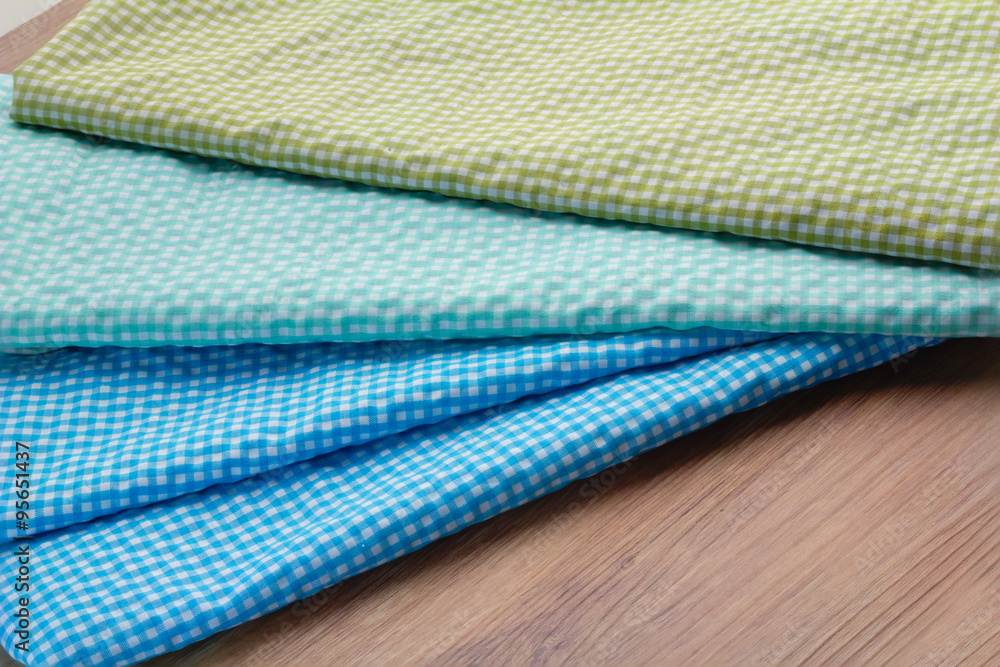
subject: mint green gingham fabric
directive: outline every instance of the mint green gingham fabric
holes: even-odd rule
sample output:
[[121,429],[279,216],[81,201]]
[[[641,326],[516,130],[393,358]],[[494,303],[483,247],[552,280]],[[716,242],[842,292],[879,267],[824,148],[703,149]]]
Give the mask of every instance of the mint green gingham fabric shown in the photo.
[[14,119],[319,176],[514,204],[541,210],[713,231],[996,269],[1000,266],[1000,4],[992,0],[945,2],[921,0],[783,0],[761,3],[739,0],[545,1],[221,0],[92,0],[78,19],[16,72]]
[[0,77],[0,347],[187,344],[438,339],[629,331],[658,326],[685,329],[701,326],[753,331],[871,333],[934,336],[1000,336],[1000,276],[943,264],[891,259],[733,236],[591,220],[567,214],[537,213],[511,206],[356,185],[195,157],[59,131],[17,125],[5,116],[10,97],[10,77]]

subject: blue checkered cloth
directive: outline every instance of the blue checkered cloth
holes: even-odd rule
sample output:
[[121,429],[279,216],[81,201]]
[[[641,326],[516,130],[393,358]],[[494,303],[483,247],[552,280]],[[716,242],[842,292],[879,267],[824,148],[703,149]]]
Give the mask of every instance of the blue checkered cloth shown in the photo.
[[[40,358],[5,359],[5,439],[24,437],[39,465],[31,480],[42,501],[41,525],[73,522],[30,539],[30,652],[19,651],[15,624],[6,622],[3,647],[26,664],[128,664],[154,656],[271,611],[349,577],[739,411],[752,408],[791,391],[877,365],[935,339],[806,333],[754,340],[756,335],[705,331],[683,334],[661,331],[617,337],[404,345],[386,350],[374,345],[119,350],[66,349]],[[30,413],[36,426],[18,435],[18,420]],[[7,586],[8,609],[16,609],[19,594]],[[24,546],[24,540],[6,543],[9,553]]]
[[2,540],[86,521],[102,515],[230,482],[348,446],[352,446],[459,415],[504,405],[527,395],[554,391],[624,371],[662,364],[724,348],[756,342],[776,335],[700,329],[682,333],[661,329],[634,333],[479,341],[419,341],[358,344],[247,345],[243,346],[63,349],[36,355],[0,355],[0,428],[4,442],[35,442],[37,460],[31,472],[40,485],[31,497],[35,518],[27,532],[16,529],[13,504],[8,507]]

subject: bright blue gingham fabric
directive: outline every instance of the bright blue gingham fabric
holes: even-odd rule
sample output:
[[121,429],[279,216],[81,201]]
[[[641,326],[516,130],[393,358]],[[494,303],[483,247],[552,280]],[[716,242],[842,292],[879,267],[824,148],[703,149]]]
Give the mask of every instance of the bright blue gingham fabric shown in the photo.
[[[28,533],[40,532],[257,474],[343,447],[355,445],[458,415],[507,404],[525,395],[549,392],[627,370],[661,364],[776,336],[704,329],[682,332],[659,329],[633,333],[471,341],[422,341],[367,343],[190,347],[63,349],[37,355],[0,355],[0,442],[34,442],[37,461],[31,474],[42,483],[31,496],[35,519]],[[19,536],[11,503],[0,542]]]
[[[609,375],[578,367],[567,372],[580,383],[534,395],[525,388],[504,391],[509,402],[424,424],[232,482],[220,484],[35,536],[32,541],[31,650],[27,655],[13,648],[18,638],[6,627],[4,648],[30,665],[69,664],[128,664],[162,653],[275,609],[458,530],[634,456],[661,443],[794,390],[877,365],[935,339],[825,334],[793,334],[648,366],[639,359],[656,347],[637,345],[629,369]],[[94,467],[118,421],[132,409],[106,395],[104,405],[67,428],[91,435],[80,439],[79,472],[96,485],[104,484]],[[179,369],[193,378],[215,360],[166,354],[155,349],[133,351],[127,361],[144,369],[118,391],[142,393]],[[288,373],[259,399],[278,413],[310,398],[296,390],[310,372],[285,366]],[[60,352],[58,366],[72,368],[76,356],[95,387],[106,377],[121,379],[121,365],[97,363],[90,350]],[[165,409],[184,423],[195,425],[211,408],[194,389],[174,395]],[[32,444],[40,460],[46,456],[46,435],[36,433]],[[314,437],[287,422],[289,439]],[[441,398],[425,391],[426,410],[435,410]],[[212,467],[196,457],[188,459],[195,469]],[[250,392],[237,394],[234,401],[254,401]],[[54,404],[43,411],[54,418],[61,411]],[[161,483],[168,489],[178,483],[168,475]],[[295,350],[285,350],[285,360],[297,359]],[[70,391],[77,384],[68,380],[59,390]],[[7,587],[10,610],[17,594]]]

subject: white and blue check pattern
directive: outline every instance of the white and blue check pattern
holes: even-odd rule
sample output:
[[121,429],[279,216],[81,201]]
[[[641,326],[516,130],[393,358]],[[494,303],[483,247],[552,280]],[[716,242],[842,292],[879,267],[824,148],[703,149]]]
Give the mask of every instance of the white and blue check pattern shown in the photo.
[[[180,647],[212,633],[266,613],[484,519],[521,504],[738,411],[752,408],[786,393],[877,365],[935,339],[823,334],[794,334],[651,366],[636,367],[578,384],[445,419],[249,477],[38,535],[30,545],[36,556],[32,608],[34,622],[30,654],[15,650],[16,637],[5,632],[4,648],[29,665],[74,664],[129,664]],[[80,445],[99,453],[120,412],[111,410],[79,420],[72,428],[94,436]],[[196,424],[206,405],[182,395],[173,407],[176,417]],[[158,350],[150,350],[145,382],[157,383],[159,371],[178,367]],[[88,364],[94,376],[116,369]],[[270,392],[277,404],[288,396],[279,390]],[[426,395],[428,410],[439,401]]]
[[[137,348],[66,348],[36,355],[0,355],[0,442],[31,442],[34,454],[33,478],[43,483],[31,495],[35,519],[29,533],[46,531],[257,474],[348,446],[352,446],[459,415],[506,404],[526,395],[546,393],[631,369],[662,364],[775,336],[704,329],[682,332],[659,329],[632,333],[470,341],[420,341],[365,343]],[[12,503],[7,509],[1,543],[18,535]]]

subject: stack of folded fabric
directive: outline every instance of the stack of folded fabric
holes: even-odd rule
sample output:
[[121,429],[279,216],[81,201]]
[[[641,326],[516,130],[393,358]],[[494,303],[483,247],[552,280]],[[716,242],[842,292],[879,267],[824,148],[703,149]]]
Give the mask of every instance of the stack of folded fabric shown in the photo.
[[808,386],[871,367],[946,337],[1000,335],[1000,7],[993,3],[676,0],[617,2],[262,0],[93,0],[76,20],[2,84],[0,132],[0,429],[12,463],[5,475],[21,506],[9,502],[3,540],[26,561],[26,588],[8,586],[8,608],[28,610],[3,630],[4,649],[28,664],[131,664],[260,615],[729,415]]

